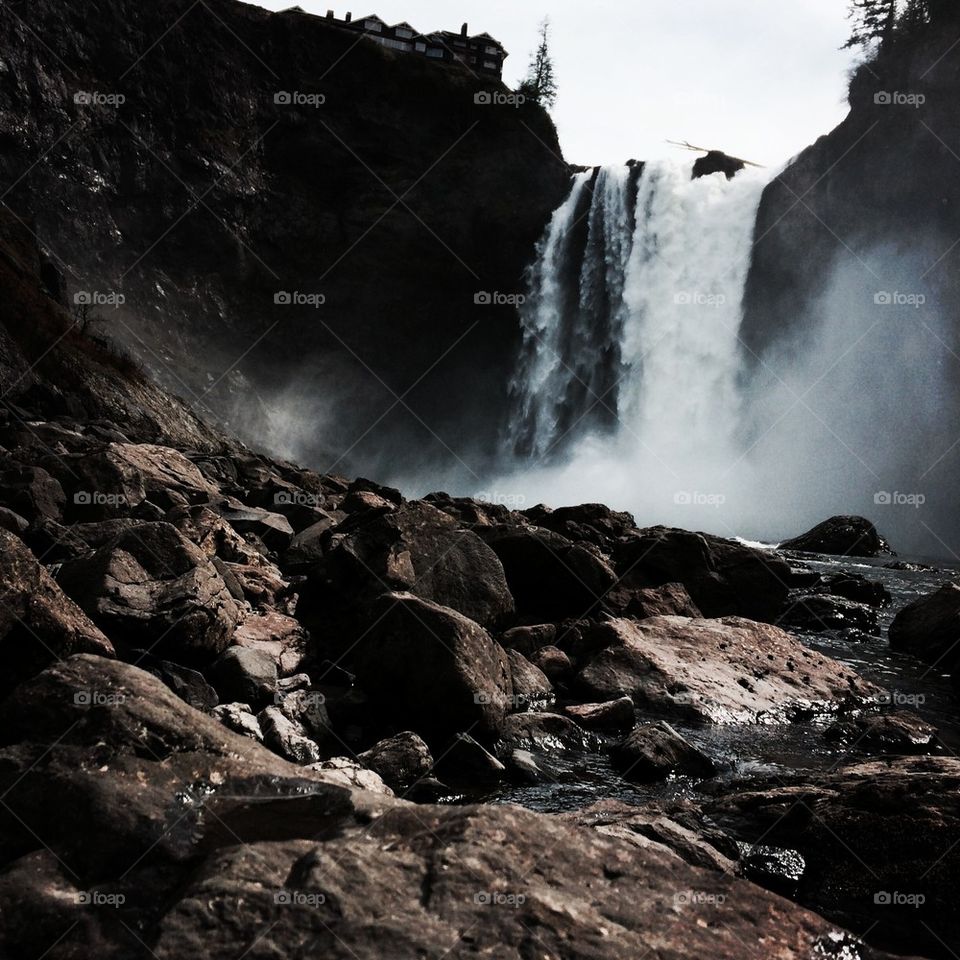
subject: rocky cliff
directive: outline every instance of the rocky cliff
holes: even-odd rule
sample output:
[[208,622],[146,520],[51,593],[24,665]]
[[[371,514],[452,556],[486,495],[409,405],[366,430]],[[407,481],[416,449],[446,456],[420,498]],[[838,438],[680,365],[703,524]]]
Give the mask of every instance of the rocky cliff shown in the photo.
[[535,242],[567,186],[568,174],[551,120],[539,107],[495,102],[505,88],[468,70],[401,56],[294,9],[277,15],[231,0],[167,0],[146,4],[98,0],[13,0],[0,10],[0,180],[7,209],[40,238],[52,286],[66,299],[85,292],[107,319],[100,331],[124,343],[166,385],[242,433],[326,467],[477,457],[490,442],[517,336],[513,306],[475,302],[478,292],[516,294]]

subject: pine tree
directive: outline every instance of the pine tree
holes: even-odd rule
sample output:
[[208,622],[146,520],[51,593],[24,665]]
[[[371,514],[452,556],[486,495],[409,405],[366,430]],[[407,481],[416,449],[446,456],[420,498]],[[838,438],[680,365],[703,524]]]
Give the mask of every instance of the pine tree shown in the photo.
[[898,0],[852,0],[849,17],[855,22],[852,33],[844,48],[866,46],[877,40],[885,42],[893,36],[898,24]]
[[553,108],[557,98],[557,86],[553,63],[549,48],[549,19],[545,18],[540,26],[540,42],[532,58],[526,77],[519,87],[519,92],[528,98],[548,108]]

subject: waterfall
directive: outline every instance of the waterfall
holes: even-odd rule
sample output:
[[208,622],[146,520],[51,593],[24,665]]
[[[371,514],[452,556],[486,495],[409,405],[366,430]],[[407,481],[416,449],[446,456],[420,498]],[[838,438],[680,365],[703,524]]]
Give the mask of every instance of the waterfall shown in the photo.
[[528,275],[528,296],[521,310],[523,350],[511,388],[514,412],[504,438],[505,451],[521,471],[538,470],[537,494],[564,500],[562,477],[576,470],[581,495],[589,485],[591,497],[622,503],[637,499],[629,493],[640,485],[658,504],[723,498],[723,472],[735,464],[739,408],[737,384],[741,351],[738,335],[756,213],[765,179],[747,170],[728,181],[721,173],[692,180],[689,166],[653,162],[642,166],[618,166],[577,174],[568,197],[552,218]]

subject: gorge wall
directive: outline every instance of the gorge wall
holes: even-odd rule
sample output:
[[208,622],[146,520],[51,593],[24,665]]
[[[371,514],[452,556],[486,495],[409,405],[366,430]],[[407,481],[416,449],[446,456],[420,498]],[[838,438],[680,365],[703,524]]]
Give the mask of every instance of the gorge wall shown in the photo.
[[[49,286],[66,302],[82,291],[104,300],[102,333],[126,344],[165,385],[244,436],[327,469],[456,458],[471,462],[489,452],[519,336],[513,306],[474,302],[479,292],[516,294],[535,242],[568,188],[568,174],[550,118],[539,106],[475,103],[477,92],[507,92],[499,83],[461,68],[404,57],[295,10],[274,14],[231,0],[162,0],[149,4],[108,0],[13,0],[0,10],[0,176],[3,204],[42,242]],[[280,292],[299,294],[306,303],[275,304]]]

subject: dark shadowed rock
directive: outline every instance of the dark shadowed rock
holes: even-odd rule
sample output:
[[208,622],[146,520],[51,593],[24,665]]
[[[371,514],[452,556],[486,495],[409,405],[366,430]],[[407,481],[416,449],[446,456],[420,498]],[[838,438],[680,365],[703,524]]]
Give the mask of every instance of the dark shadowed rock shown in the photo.
[[670,583],[657,587],[640,588],[631,590],[618,587],[611,592],[610,601],[619,615],[639,620],[654,616],[674,615],[692,617],[703,617],[702,613],[690,596],[686,587],[680,583]]
[[369,750],[359,755],[359,759],[362,764],[377,773],[390,788],[398,795],[404,795],[419,781],[431,774],[434,766],[434,760],[426,743],[415,733],[406,731],[379,742]]
[[947,583],[934,593],[920,598],[907,605],[898,613],[889,627],[888,635],[891,647],[911,654],[926,662],[948,671],[953,670],[960,657],[960,586],[954,583]]
[[515,649],[528,658],[542,647],[553,644],[557,636],[557,626],[552,624],[539,624],[541,625],[517,627],[508,630],[502,635],[501,640],[503,646],[510,649]]
[[887,713],[853,718],[832,725],[825,733],[825,737],[833,742],[842,744],[849,749],[866,753],[900,755],[917,755],[935,753],[940,746],[937,728],[926,722],[917,714],[902,710]]
[[711,777],[716,771],[716,766],[709,757],[683,737],[666,722],[639,725],[611,749],[611,758],[624,778],[643,783],[653,782],[664,779],[673,774],[684,774],[700,778]]
[[267,548],[275,553],[283,551],[290,545],[294,532],[290,522],[284,515],[261,508],[237,505],[221,507],[222,518],[240,534],[250,534],[259,539]]
[[276,660],[263,651],[234,645],[225,651],[208,668],[207,675],[222,701],[248,703],[257,709],[270,703],[276,695],[278,675]]
[[602,504],[583,504],[550,510],[540,506],[523,512],[534,525],[554,531],[574,542],[586,542],[599,548],[608,555],[618,541],[636,529],[636,523],[631,513],[617,512]]
[[494,527],[478,527],[477,531],[501,560],[519,615],[544,621],[555,621],[584,615],[598,606],[615,583],[616,577],[611,567],[594,553],[558,534],[543,528],[499,525]]
[[837,573],[823,577],[820,585],[822,590],[832,595],[844,598],[851,601],[878,607],[888,606],[892,598],[890,593],[882,582],[870,580],[861,575],[848,573]]
[[778,547],[782,550],[792,550],[801,552],[868,557],[873,557],[891,553],[889,545],[879,534],[872,522],[863,517],[853,516],[836,516],[822,522],[800,536],[782,542]]
[[547,645],[539,649],[530,655],[530,661],[537,667],[554,683],[562,682],[568,679],[573,669],[571,660],[567,653],[554,645]]
[[834,712],[880,699],[881,691],[842,664],[808,648],[793,637],[774,626],[736,618],[701,620],[676,617],[656,617],[638,623],[618,619],[605,626],[617,641],[592,658],[578,674],[577,683],[587,695],[601,700],[629,695],[637,705],[670,716],[688,717],[715,723],[781,722],[814,714]]
[[34,675],[56,659],[83,652],[112,656],[114,651],[110,641],[76,604],[63,592],[20,539],[7,531],[0,530],[0,647],[3,657],[3,670],[0,676],[0,695],[9,692],[17,683]]
[[484,625],[495,625],[512,614],[514,607],[502,566],[495,553],[472,532],[461,528],[452,518],[424,502],[411,502],[386,513],[362,512],[350,517],[326,536],[326,559],[316,568],[303,592],[297,615],[304,623],[322,632],[345,639],[360,632],[358,621],[365,619],[368,605],[383,592],[408,591],[424,599],[448,607]]
[[371,698],[371,705],[390,726],[413,730],[429,740],[448,737],[460,730],[471,730],[478,736],[493,735],[511,705],[512,691],[507,654],[482,627],[455,611],[407,593],[383,595],[371,608],[370,626],[356,650],[357,682]]
[[653,527],[642,531],[620,544],[615,552],[616,570],[622,581],[617,588],[661,586],[670,583],[683,583],[696,606],[707,617],[735,615],[771,622],[779,615],[788,590],[790,566],[773,552],[755,549],[731,540],[665,527]]
[[90,558],[68,562],[60,570],[59,581],[64,589],[116,644],[129,648],[145,648],[154,653],[191,664],[207,664],[226,648],[241,613],[213,563],[169,523],[141,523],[118,534]]
[[784,610],[777,622],[783,627],[814,632],[829,630],[856,630],[866,634],[875,634],[879,628],[879,617],[876,607],[828,594],[814,593],[802,593],[789,597]]
[[595,744],[596,738],[591,737],[567,715],[540,712],[534,713],[527,712],[512,714],[505,719],[500,727],[499,738],[502,744],[512,747],[541,750],[559,750],[568,749],[583,750]]
[[742,160],[728,155],[722,151],[716,150],[710,150],[694,162],[692,174],[692,178],[696,179],[718,173],[722,173],[729,180],[746,167],[746,162]]
[[0,467],[0,504],[14,511],[31,522],[42,518],[57,521],[62,519],[66,499],[62,486],[43,468],[11,462]]

